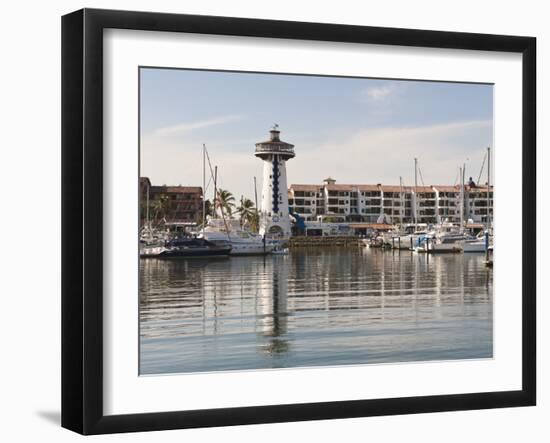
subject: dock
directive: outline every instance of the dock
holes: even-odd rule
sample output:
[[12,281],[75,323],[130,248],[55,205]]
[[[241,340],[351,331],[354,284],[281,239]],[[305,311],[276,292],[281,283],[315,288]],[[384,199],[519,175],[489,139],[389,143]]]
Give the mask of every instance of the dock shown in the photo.
[[360,247],[360,241],[357,237],[349,236],[292,236],[288,242],[290,248],[299,247],[332,247],[336,246],[341,247]]

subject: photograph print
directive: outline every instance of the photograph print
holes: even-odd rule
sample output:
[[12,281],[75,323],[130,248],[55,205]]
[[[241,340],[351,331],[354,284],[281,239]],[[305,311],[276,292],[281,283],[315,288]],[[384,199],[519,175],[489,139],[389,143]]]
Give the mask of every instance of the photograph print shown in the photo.
[[493,84],[264,73],[141,67],[139,71],[139,320],[139,375],[302,368],[493,358],[493,159]]

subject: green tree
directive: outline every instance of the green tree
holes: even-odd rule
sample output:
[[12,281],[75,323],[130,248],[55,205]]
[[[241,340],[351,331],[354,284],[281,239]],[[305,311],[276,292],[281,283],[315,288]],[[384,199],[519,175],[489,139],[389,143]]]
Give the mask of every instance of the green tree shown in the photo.
[[250,199],[241,197],[240,204],[237,209],[238,215],[239,213],[240,221],[242,226],[247,225],[251,225],[254,217],[256,214],[256,209],[253,202]]
[[160,194],[156,199],[151,202],[151,207],[154,214],[153,219],[158,225],[162,221],[166,221],[166,213],[168,208],[168,204],[169,198],[166,194]]
[[231,192],[227,190],[219,189],[217,192],[217,196],[216,209],[220,209],[222,211],[230,217],[232,214],[235,207],[235,199]]
[[249,227],[252,232],[259,232],[259,215],[257,211],[255,211],[250,220],[250,222]]

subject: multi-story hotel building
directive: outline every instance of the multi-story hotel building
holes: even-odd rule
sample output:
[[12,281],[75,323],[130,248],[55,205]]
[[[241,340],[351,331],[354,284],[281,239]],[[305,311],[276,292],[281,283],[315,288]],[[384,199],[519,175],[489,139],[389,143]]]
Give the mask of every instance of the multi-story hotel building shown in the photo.
[[[470,218],[477,222],[487,222],[487,217],[489,214],[489,219],[493,221],[493,186],[488,190],[487,184],[483,186],[473,187],[467,187],[466,196],[465,207],[467,218]],[[486,206],[489,202],[489,208]],[[489,191],[489,197],[487,194]]]
[[[358,221],[374,223],[382,220],[389,223],[434,223],[440,220],[447,220],[460,223],[461,217],[460,213],[462,194],[460,186],[439,185],[411,187],[407,186],[375,184],[337,184],[335,180],[329,177],[320,185],[312,185],[294,184],[290,186],[288,193],[290,212],[298,215],[306,221],[326,221],[353,222]],[[464,212],[462,220],[466,221],[470,219],[475,222],[487,222],[487,186],[469,186],[464,186]],[[492,199],[493,189],[491,186],[489,208],[492,215]]]
[[146,210],[147,200],[149,203],[149,220],[156,224],[162,221],[168,224],[177,225],[193,225],[199,223],[202,217],[202,202],[203,196],[202,187],[194,186],[156,186],[152,185],[148,177],[140,177],[140,218],[143,225],[146,215]]

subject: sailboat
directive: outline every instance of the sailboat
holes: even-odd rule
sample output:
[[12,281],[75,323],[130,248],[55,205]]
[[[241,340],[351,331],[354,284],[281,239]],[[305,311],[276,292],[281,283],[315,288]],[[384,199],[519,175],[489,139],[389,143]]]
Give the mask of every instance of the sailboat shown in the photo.
[[[399,230],[390,237],[391,247],[395,249],[400,249],[413,250],[417,244],[419,239],[427,235],[428,233],[428,223],[418,223],[416,200],[413,210],[414,223],[405,225],[403,225],[403,213],[404,209],[403,188],[403,184],[402,177],[400,177],[400,205],[401,209],[400,226]],[[418,186],[418,159],[414,157],[415,181],[415,191]]]
[[417,241],[416,249],[418,252],[437,253],[458,253],[463,252],[463,244],[469,237],[464,231],[463,221],[464,207],[464,168],[460,167],[461,188],[460,205],[460,224],[456,225],[446,220],[442,221],[434,227],[432,231],[421,237]]
[[[223,257],[227,257],[232,249],[231,244],[218,244],[209,241],[204,238],[199,238],[187,235],[169,238],[160,238],[155,241],[150,225],[149,218],[149,193],[147,193],[147,229],[144,229],[144,238],[140,239],[140,257],[145,258],[171,259],[182,258]],[[205,189],[205,166],[203,165],[203,189]],[[206,148],[203,144],[203,163],[205,162]],[[203,220],[205,220],[205,202],[203,198]]]
[[[260,235],[244,229],[242,227],[239,220],[230,219],[226,217],[223,207],[220,205],[221,218],[210,218],[207,223],[204,223],[201,232],[196,236],[219,246],[227,245],[231,246],[230,256],[239,256],[264,255],[271,253],[274,248],[274,244],[267,242],[265,238]],[[203,145],[214,185],[214,202],[218,200],[217,179],[217,166],[212,170],[208,153]],[[214,206],[215,215],[217,213],[216,203]]]
[[[476,252],[488,254],[490,248],[492,251],[493,244],[493,240],[490,217],[491,206],[490,205],[490,179],[491,157],[491,148],[487,146],[487,152],[486,156],[487,160],[487,202],[486,227],[485,232],[480,232],[476,238],[471,239],[464,241],[464,252]],[[483,171],[483,164],[482,169]],[[480,176],[481,178],[481,171]]]

